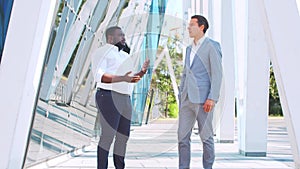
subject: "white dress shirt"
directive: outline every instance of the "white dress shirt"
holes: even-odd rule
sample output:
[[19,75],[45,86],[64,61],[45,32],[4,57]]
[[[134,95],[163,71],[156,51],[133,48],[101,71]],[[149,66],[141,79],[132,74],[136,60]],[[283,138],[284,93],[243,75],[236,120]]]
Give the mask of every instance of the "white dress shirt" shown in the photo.
[[133,83],[123,82],[109,83],[105,83],[101,82],[102,77],[104,73],[106,73],[116,75],[124,75],[128,72],[131,71],[133,72],[134,67],[133,63],[134,63],[130,56],[125,52],[121,50],[120,52],[118,49],[119,48],[115,46],[110,44],[106,44],[95,51],[92,56],[92,70],[94,77],[94,79],[97,84],[97,88],[101,88],[103,89],[110,90],[123,94],[131,95],[133,90],[134,85]]
[[192,65],[194,58],[198,50],[205,39],[207,37],[204,36],[202,37],[198,40],[196,44],[195,44],[193,40],[192,44],[192,48],[190,56],[190,67]]

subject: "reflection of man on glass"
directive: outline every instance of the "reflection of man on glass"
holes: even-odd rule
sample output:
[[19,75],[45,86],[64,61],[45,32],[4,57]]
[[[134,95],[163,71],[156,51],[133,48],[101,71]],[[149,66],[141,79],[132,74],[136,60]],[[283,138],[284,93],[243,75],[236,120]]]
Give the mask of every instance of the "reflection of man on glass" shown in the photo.
[[192,45],[187,47],[183,74],[181,79],[180,92],[181,96],[180,97],[181,102],[180,105],[179,119],[178,136],[179,160],[179,169],[188,169],[190,165],[190,155],[191,157],[190,140],[192,130],[197,120],[199,133],[203,146],[203,167],[206,169],[211,169],[214,162],[215,154],[214,150],[213,129],[212,123],[214,106],[218,100],[221,86],[222,76],[221,53],[219,42],[216,42],[205,36],[206,31],[209,27],[208,22],[204,16],[196,15],[192,16],[188,28],[189,34],[193,41]]
[[133,90],[133,84],[139,81],[146,72],[149,64],[149,60],[146,60],[140,72],[132,75],[132,69],[134,68],[133,61],[129,56],[130,48],[126,45],[124,34],[120,27],[115,26],[107,29],[105,33],[107,44],[97,49],[92,57],[92,69],[97,86],[96,98],[96,102],[99,114],[99,118],[101,129],[101,133],[97,153],[97,163],[98,169],[106,169],[108,166],[108,156],[110,147],[114,138],[115,138],[113,154],[114,165],[116,169],[122,169],[125,167],[124,156],[125,158],[126,147],[130,132],[130,127],[132,111],[130,96]]

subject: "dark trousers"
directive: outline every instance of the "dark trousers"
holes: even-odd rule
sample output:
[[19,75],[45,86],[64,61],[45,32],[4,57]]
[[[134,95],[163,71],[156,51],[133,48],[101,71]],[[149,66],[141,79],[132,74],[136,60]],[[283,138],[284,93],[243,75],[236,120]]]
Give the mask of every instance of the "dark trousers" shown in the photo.
[[116,169],[124,169],[125,165],[124,161],[127,143],[129,137],[130,131],[130,125],[131,121],[132,109],[131,103],[129,95],[122,94],[112,91],[108,90],[98,89],[96,95],[96,101],[98,109],[101,129],[101,133],[100,138],[98,145],[97,156],[97,165],[98,169],[107,169],[108,165],[108,158],[110,147],[112,143],[114,138],[115,138],[113,153],[113,157],[114,163]]

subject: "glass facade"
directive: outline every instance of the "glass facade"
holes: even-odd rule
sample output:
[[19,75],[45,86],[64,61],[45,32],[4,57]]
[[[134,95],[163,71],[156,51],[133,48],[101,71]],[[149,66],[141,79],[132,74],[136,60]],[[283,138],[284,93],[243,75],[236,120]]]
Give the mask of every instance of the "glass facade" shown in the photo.
[[[150,59],[151,63],[146,75],[135,87],[132,97],[133,112],[132,121],[132,125],[142,125],[144,117],[145,104],[150,86],[152,75],[152,71],[160,38],[160,34],[164,18],[165,11],[167,0],[133,0],[129,1],[125,0],[99,1],[67,0],[60,3],[58,7],[57,16],[49,46],[47,60],[38,101],[37,105],[30,137],[26,159],[24,167],[28,167],[60,155],[79,149],[84,148],[97,140],[99,133],[99,126],[97,118],[97,111],[94,98],[95,92],[95,84],[90,69],[90,55],[95,49],[104,44],[104,32],[107,27],[114,25],[121,26],[126,35],[132,51],[139,51],[132,55],[136,55],[136,70],[139,70],[147,57]],[[141,29],[132,29],[131,25],[141,25]]]
[[146,101],[148,94],[149,88],[151,83],[153,67],[156,56],[157,51],[164,18],[166,8],[167,0],[153,0],[151,4],[149,14],[146,34],[142,44],[142,55],[140,59],[140,64],[144,64],[143,63],[148,56],[150,60],[150,67],[147,73],[143,79],[136,85],[135,90],[133,94],[133,110],[134,110],[132,119],[133,123],[138,125],[142,125],[144,112]]

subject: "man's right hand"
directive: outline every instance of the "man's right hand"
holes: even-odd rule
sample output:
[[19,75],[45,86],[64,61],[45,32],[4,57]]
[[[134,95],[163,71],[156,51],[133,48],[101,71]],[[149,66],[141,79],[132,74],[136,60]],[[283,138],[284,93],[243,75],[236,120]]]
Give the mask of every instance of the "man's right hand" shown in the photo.
[[140,76],[136,75],[132,76],[129,75],[133,72],[129,71],[131,72],[127,72],[123,77],[124,77],[124,81],[131,83],[136,83],[141,79]]

